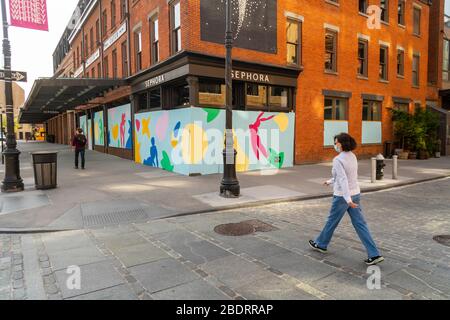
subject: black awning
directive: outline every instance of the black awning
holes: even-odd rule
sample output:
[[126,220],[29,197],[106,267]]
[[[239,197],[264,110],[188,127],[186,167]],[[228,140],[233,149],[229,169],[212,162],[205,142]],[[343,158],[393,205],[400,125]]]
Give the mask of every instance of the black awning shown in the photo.
[[72,110],[77,106],[85,104],[90,100],[103,95],[104,92],[114,88],[126,85],[126,81],[119,79],[97,79],[75,78],[40,78],[34,82],[32,89],[20,113],[19,118],[19,123],[41,123],[55,116],[68,110]]

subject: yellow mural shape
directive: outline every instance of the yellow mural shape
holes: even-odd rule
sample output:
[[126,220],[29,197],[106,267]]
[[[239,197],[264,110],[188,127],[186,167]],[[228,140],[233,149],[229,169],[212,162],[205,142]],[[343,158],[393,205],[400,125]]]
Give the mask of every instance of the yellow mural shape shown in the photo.
[[239,172],[243,172],[248,171],[250,161],[244,150],[241,147],[238,141],[238,139],[233,129],[234,143],[234,147],[237,153],[236,158],[236,171]]
[[171,140],[171,144],[174,149],[178,144],[179,141],[176,139],[172,138]]
[[142,135],[147,135],[149,139],[151,137],[150,128],[150,122],[151,118],[150,117],[146,119],[142,119]]
[[289,123],[289,119],[286,113],[280,112],[278,115],[273,118],[274,120],[277,124],[281,132],[285,132],[287,130]]
[[137,135],[135,135],[135,162],[138,163],[143,163],[141,157],[140,150],[141,144],[139,143]]
[[182,138],[181,143],[182,156],[185,164],[195,164],[200,162],[204,157],[208,147],[208,141],[207,136],[204,130],[200,127],[194,124],[187,124],[183,130]]
[[112,135],[114,140],[117,140],[118,139],[119,131],[119,125],[117,124],[113,126],[112,131]]
[[98,136],[99,138],[99,130],[100,132],[98,122],[95,122],[94,131],[96,139],[97,139]]

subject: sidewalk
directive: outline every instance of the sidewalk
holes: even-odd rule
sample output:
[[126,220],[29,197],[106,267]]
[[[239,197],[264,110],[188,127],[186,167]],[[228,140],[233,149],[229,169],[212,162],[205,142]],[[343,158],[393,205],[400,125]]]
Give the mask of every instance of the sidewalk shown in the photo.
[[[44,230],[92,228],[134,222],[142,222],[150,220],[196,213],[251,206],[275,202],[306,199],[329,196],[333,190],[321,184],[330,177],[331,163],[298,166],[281,170],[275,175],[263,175],[259,172],[238,173],[242,196],[237,199],[223,199],[218,194],[221,179],[221,175],[215,175],[188,177],[137,164],[131,161],[92,151],[86,151],[87,169],[83,171],[73,169],[73,152],[66,146],[35,142],[19,143],[18,147],[21,152],[21,174],[27,190],[21,193],[0,195],[0,229],[24,231],[33,229]],[[391,180],[391,167],[388,161],[385,170],[385,179],[374,184],[370,183],[370,160],[360,160],[360,182],[363,192],[384,189],[450,175],[450,156],[437,159],[422,160],[399,160],[398,180]],[[46,191],[38,191],[34,189],[33,171],[29,151],[58,150],[58,188]],[[4,168],[0,165],[0,174],[4,175]]]

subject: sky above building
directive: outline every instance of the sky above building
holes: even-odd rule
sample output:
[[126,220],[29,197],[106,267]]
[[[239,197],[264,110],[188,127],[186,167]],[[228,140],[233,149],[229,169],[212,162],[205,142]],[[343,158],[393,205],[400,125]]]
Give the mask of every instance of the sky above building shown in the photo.
[[[27,97],[34,81],[39,77],[51,77],[53,74],[53,62],[52,55],[61,36],[67,25],[79,0],[47,0],[47,6],[49,21],[49,32],[40,31],[15,27],[9,27],[9,38],[11,43],[12,55],[12,70],[25,71],[28,73],[28,83],[17,83],[24,88]],[[1,54],[0,66],[4,66],[3,54]],[[7,8],[9,22],[9,8]],[[9,1],[6,1],[8,7]]]
[[[12,48],[12,70],[25,71],[28,73],[28,83],[19,83],[25,90],[26,97],[33,86],[33,81],[39,77],[51,77],[53,74],[53,65],[52,54],[76,7],[78,0],[47,0],[47,4],[49,20],[49,32],[39,31],[14,27],[9,27],[9,36]],[[445,7],[446,14],[450,16],[450,0],[446,0]],[[3,66],[3,55],[1,54],[0,66]]]

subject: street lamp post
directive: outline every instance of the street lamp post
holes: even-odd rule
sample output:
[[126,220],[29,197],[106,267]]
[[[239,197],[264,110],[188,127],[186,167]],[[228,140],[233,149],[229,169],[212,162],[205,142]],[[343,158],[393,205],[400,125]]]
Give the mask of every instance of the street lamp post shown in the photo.
[[240,186],[236,174],[236,155],[237,153],[234,148],[232,117],[232,54],[233,36],[231,22],[232,4],[232,0],[226,0],[226,32],[225,43],[226,51],[225,72],[226,94],[226,121],[225,144],[225,148],[223,152],[224,164],[224,170],[223,177],[220,188],[220,195],[227,198],[234,197],[238,197],[240,194]]
[[1,188],[2,192],[16,192],[24,190],[24,186],[23,181],[20,176],[20,171],[19,158],[20,152],[16,149],[17,145],[14,129],[14,115],[12,91],[11,59],[11,52],[10,43],[8,37],[8,24],[6,14],[6,7],[5,0],[1,0],[2,19],[3,27],[3,47],[5,78],[5,97],[7,128],[6,145],[6,149],[3,153],[5,161],[5,177],[2,183],[2,187]]

